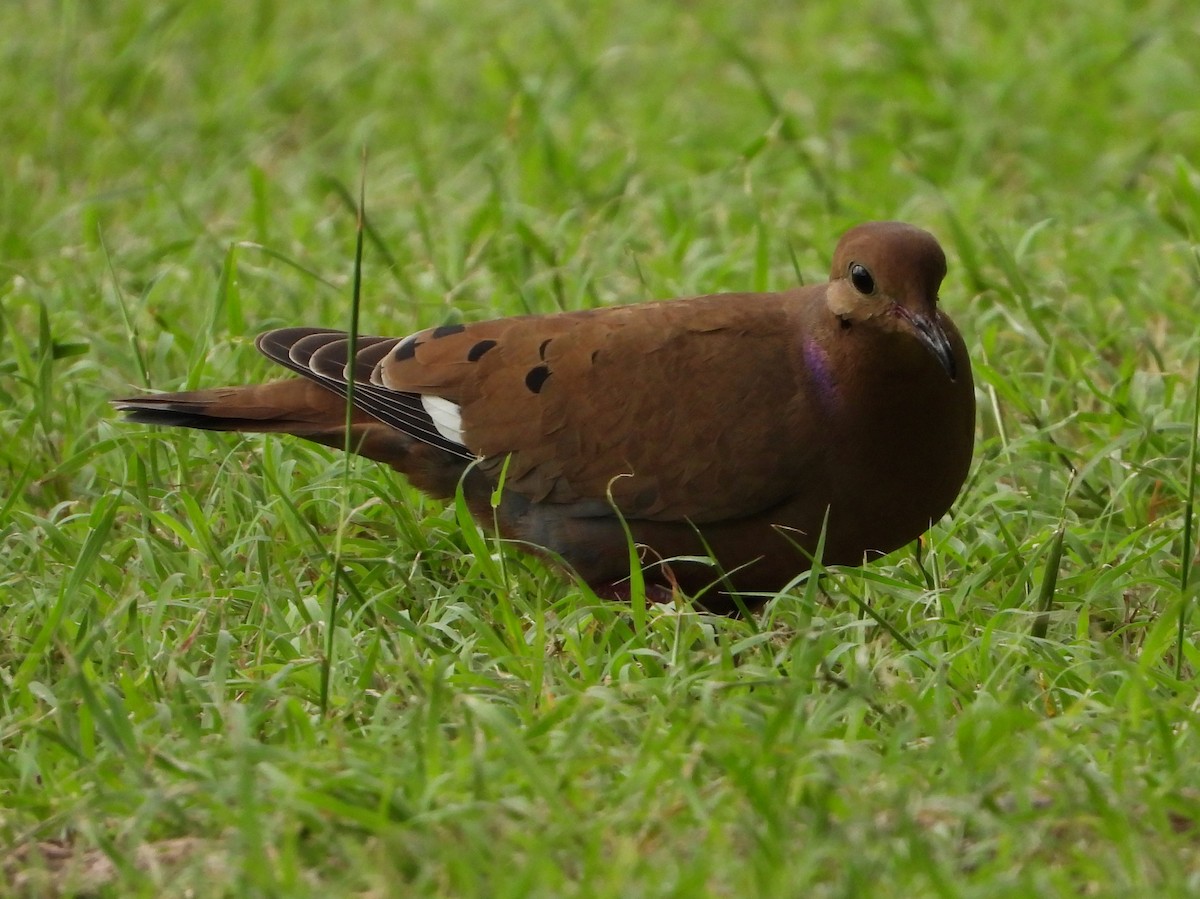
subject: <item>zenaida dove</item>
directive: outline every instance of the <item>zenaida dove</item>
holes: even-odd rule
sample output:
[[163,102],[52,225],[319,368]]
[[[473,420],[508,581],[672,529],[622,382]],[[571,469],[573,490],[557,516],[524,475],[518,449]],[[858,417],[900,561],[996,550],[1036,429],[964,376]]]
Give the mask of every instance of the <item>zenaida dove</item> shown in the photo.
[[[947,512],[964,482],[972,458],[975,404],[969,357],[959,331],[937,303],[946,268],[945,255],[933,235],[908,224],[876,221],[850,229],[836,247],[829,282],[775,293],[727,294],[437,327],[402,338],[359,336],[351,367],[346,332],[292,327],[263,333],[256,344],[265,355],[302,376],[258,385],[139,396],[114,402],[130,421],[210,430],[288,433],[334,448],[344,447],[346,379],[354,377],[352,448],[365,457],[388,464],[432,497],[451,498],[460,484],[473,516],[511,541],[563,563],[602,596],[628,596],[630,547],[621,517],[639,548],[651,596],[663,597],[674,584],[713,611],[734,611],[733,588],[751,608],[808,569],[824,528],[824,564],[858,564],[912,542]],[[506,465],[500,508],[491,508],[491,496]]]

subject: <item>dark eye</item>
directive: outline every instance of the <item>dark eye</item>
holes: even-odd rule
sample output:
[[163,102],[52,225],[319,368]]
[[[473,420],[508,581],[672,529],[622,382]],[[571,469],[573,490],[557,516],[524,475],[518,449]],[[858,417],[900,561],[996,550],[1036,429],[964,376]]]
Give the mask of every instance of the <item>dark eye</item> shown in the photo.
[[864,295],[870,295],[874,293],[875,289],[875,283],[872,276],[866,267],[858,263],[852,263],[849,268],[849,273],[850,279],[855,289]]

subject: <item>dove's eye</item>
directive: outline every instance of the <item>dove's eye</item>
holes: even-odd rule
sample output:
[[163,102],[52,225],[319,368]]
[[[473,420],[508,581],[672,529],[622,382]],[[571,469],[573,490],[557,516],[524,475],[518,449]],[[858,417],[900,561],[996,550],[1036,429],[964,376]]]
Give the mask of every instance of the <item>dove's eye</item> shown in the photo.
[[870,295],[874,293],[876,285],[874,279],[866,267],[858,263],[851,263],[849,270],[849,276],[854,288],[864,295]]

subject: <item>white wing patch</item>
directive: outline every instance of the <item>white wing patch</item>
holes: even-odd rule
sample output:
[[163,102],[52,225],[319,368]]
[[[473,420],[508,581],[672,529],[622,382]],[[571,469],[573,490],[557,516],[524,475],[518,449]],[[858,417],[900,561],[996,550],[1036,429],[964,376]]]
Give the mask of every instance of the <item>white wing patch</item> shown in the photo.
[[431,395],[421,395],[420,400],[424,409],[429,416],[439,434],[445,439],[465,445],[462,429],[461,410],[459,405],[442,397]]

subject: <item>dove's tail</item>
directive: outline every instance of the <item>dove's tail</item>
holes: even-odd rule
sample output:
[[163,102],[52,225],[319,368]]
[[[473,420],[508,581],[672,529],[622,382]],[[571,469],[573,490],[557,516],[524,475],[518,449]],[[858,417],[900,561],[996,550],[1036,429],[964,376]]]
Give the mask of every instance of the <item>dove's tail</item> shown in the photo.
[[[115,400],[113,404],[130,422],[214,431],[286,433],[336,449],[346,448],[346,399],[312,381],[297,378],[250,386],[217,388],[173,393],[153,394]],[[437,496],[452,496],[467,462],[421,442],[357,409],[352,414],[349,446],[357,454],[388,465],[405,474],[417,486]]]

